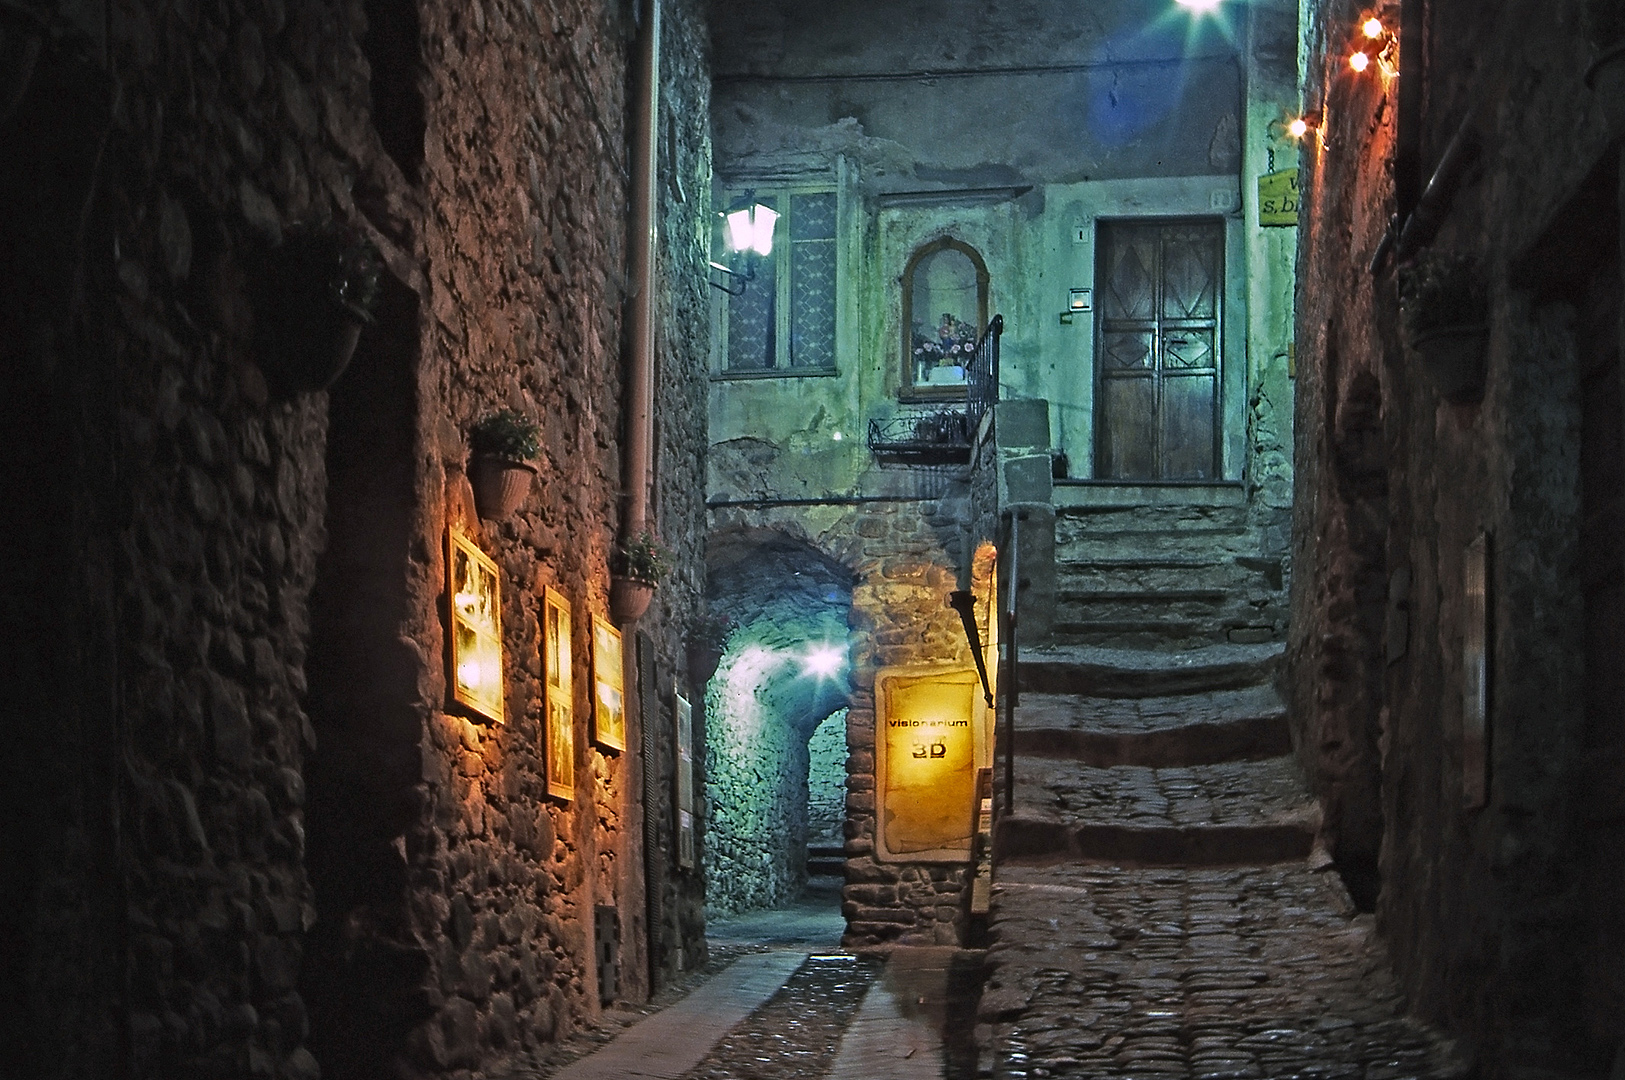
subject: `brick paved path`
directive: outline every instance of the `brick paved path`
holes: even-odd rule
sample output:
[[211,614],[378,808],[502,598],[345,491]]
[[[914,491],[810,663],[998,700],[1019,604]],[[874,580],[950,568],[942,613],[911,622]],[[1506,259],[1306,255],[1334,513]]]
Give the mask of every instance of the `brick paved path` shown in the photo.
[[1091,649],[1069,677],[1066,653],[1040,656],[1046,693],[1025,695],[1017,715],[1016,811],[1000,823],[988,980],[979,1007],[984,1069],[996,1077],[1135,1077],[1396,1080],[1466,1076],[1450,1044],[1407,1018],[1369,916],[1357,916],[1335,874],[1308,857],[1317,820],[1286,751],[1284,713],[1268,688],[1276,653],[1255,649],[1251,675],[1230,648],[1205,689],[1199,660],[1186,653],[1177,675],[1185,694],[1158,697],[1143,654],[1125,663],[1134,678],[1112,678],[1110,654]]

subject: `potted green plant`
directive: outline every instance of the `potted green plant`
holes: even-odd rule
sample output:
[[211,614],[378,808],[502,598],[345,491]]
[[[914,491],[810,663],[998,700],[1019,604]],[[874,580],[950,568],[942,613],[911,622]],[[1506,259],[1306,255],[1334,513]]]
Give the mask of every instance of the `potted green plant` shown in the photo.
[[731,617],[718,613],[706,611],[695,616],[691,623],[686,644],[686,655],[690,676],[698,686],[705,684],[716,671],[730,635],[737,625]]
[[312,392],[326,388],[340,376],[351,359],[363,327],[369,323],[381,290],[382,261],[378,250],[362,229],[329,222],[290,227],[271,258],[273,272],[265,287],[268,293],[261,330],[262,352],[268,359],[267,372],[285,393]]
[[1442,397],[1453,403],[1467,403],[1483,396],[1486,345],[1488,333],[1488,302],[1473,259],[1465,255],[1427,249],[1398,270],[1402,332],[1407,350],[1435,383]]
[[533,461],[539,452],[540,427],[514,410],[503,410],[486,416],[474,424],[470,431],[471,453],[469,476],[479,517],[491,520],[505,520],[517,510],[528,494],[537,471]]
[[1602,108],[1611,135],[1616,137],[1625,131],[1625,0],[1586,0],[1582,10],[1584,34],[1599,54],[1583,76],[1586,86],[1592,90]]
[[651,531],[646,529],[632,536],[618,547],[611,561],[611,585],[610,600],[611,612],[617,622],[629,622],[641,617],[648,607],[654,591],[672,568],[672,554]]

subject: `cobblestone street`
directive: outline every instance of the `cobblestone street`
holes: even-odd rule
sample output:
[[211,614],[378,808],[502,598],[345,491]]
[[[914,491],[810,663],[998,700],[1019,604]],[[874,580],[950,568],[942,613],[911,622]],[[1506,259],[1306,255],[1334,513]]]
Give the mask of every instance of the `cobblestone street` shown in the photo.
[[[523,1076],[581,1080],[637,1075],[685,1080],[1142,1078],[1193,1080],[1445,1080],[1473,1075],[1452,1044],[1407,1016],[1371,916],[1360,914],[1313,838],[1318,818],[1277,731],[1284,713],[1267,684],[1276,653],[1229,651],[1207,674],[1246,687],[1203,690],[1201,665],[1179,672],[1191,692],[1180,697],[1133,697],[1136,680],[1105,679],[1106,690],[1026,694],[1017,717],[1016,805],[1006,818],[995,882],[988,950],[908,947],[857,956],[838,947],[841,924],[829,893],[793,908],[722,921],[710,930],[717,955],[738,958],[685,998],[570,1066],[541,1065]],[[1095,680],[1111,656],[1090,655]],[[1052,681],[1065,658],[1048,657]],[[610,1013],[606,1027],[635,1020]]]

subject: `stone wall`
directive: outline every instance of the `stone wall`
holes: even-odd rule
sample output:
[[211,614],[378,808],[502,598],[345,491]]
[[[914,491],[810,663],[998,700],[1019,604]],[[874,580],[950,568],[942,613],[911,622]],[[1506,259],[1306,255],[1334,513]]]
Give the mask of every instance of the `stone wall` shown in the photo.
[[[1323,137],[1306,159],[1299,291],[1295,555],[1289,685],[1298,751],[1327,804],[1328,841],[1357,898],[1374,907],[1414,1010],[1451,1028],[1477,1050],[1482,1076],[1602,1075],[1625,1034],[1617,876],[1619,804],[1603,793],[1620,783],[1616,639],[1620,573],[1604,519],[1616,510],[1619,455],[1617,153],[1579,76],[1595,52],[1577,31],[1581,5],[1506,4],[1490,18],[1475,4],[1420,4],[1399,81],[1350,78],[1343,51],[1361,10],[1345,3],[1305,12],[1309,107],[1326,117]],[[1391,212],[1408,213],[1472,105],[1478,161],[1450,191],[1432,247],[1474,256],[1491,298],[1483,400],[1451,405],[1401,339],[1393,265],[1369,270]],[[1465,550],[1481,532],[1488,534],[1490,611],[1487,803],[1465,798],[1472,761],[1464,734]]]
[[879,861],[875,856],[875,675],[880,668],[893,665],[957,661],[969,666],[971,660],[959,618],[945,601],[955,585],[961,535],[970,513],[967,478],[957,474],[935,478],[942,485],[938,498],[907,498],[854,505],[729,507],[712,510],[713,550],[718,535],[739,532],[785,536],[812,547],[851,573],[850,673],[845,730],[846,772],[844,843],[847,863],[843,902],[848,944],[941,944],[962,942],[966,921],[965,865]]
[[[590,941],[594,903],[617,903],[629,947],[645,935],[634,755],[601,753],[587,744],[589,612],[606,608],[607,556],[621,516],[621,384],[631,12],[613,4],[284,4],[113,3],[109,23],[43,2],[44,54],[16,111],[0,119],[0,356],[12,472],[4,489],[24,543],[7,566],[8,657],[37,741],[7,753],[7,843],[6,928],[28,944],[3,960],[9,1023],[2,1052],[22,1076],[353,1075],[392,1060],[404,1072],[480,1068],[572,1029],[599,1008]],[[661,200],[658,524],[679,569],[645,620],[652,674],[668,689],[680,671],[681,633],[700,595],[706,303],[700,240],[708,226],[705,31],[697,3],[667,4]],[[293,224],[332,217],[365,230],[385,254],[384,293],[347,373],[328,392],[292,393],[267,350],[267,259]],[[503,568],[508,724],[489,726],[447,711],[441,626],[445,527],[461,520]],[[575,610],[577,797],[568,805],[542,797],[536,612],[544,584],[564,590]],[[475,520],[463,475],[470,422],[507,406],[543,421],[541,475],[521,514],[503,525]],[[673,873],[661,881],[672,930],[655,932],[656,956],[704,956],[701,880]],[[647,992],[644,961],[633,955],[624,992]],[[0,42],[9,79],[19,38],[8,21]]]
[[846,755],[845,740],[846,717],[844,710],[832,714],[815,729],[808,743],[809,767],[808,817],[807,832],[808,844],[832,846],[842,843],[842,828],[845,818]]

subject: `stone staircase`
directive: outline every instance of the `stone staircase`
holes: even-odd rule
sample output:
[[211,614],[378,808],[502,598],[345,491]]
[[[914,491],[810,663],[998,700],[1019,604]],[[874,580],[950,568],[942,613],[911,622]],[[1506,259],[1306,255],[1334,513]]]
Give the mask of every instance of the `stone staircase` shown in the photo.
[[998,822],[995,849],[1000,865],[1061,859],[1139,866],[1180,866],[1270,862],[1308,857],[1319,824],[1317,807],[1306,791],[1293,761],[1285,711],[1273,685],[1282,645],[1217,645],[1174,653],[1061,645],[1023,653],[1021,702],[1015,714],[1015,806]]
[[1315,838],[1320,816],[1294,765],[1284,708],[1273,686],[1284,646],[1273,643],[1141,651],[1061,644],[1024,651],[1015,720],[1014,809],[996,821],[987,974],[978,1007],[978,1074],[1002,1080],[1031,1077],[1144,1078],[1404,1077],[1461,1080],[1470,1070],[1454,1045],[1404,1015],[1404,1004],[1369,916],[1358,914]]
[[1054,637],[1061,643],[1137,648],[1187,648],[1216,643],[1258,643],[1282,639],[1286,619],[1283,560],[1264,554],[1269,548],[1237,490],[1235,504],[1058,505],[1055,542],[1057,586]]

